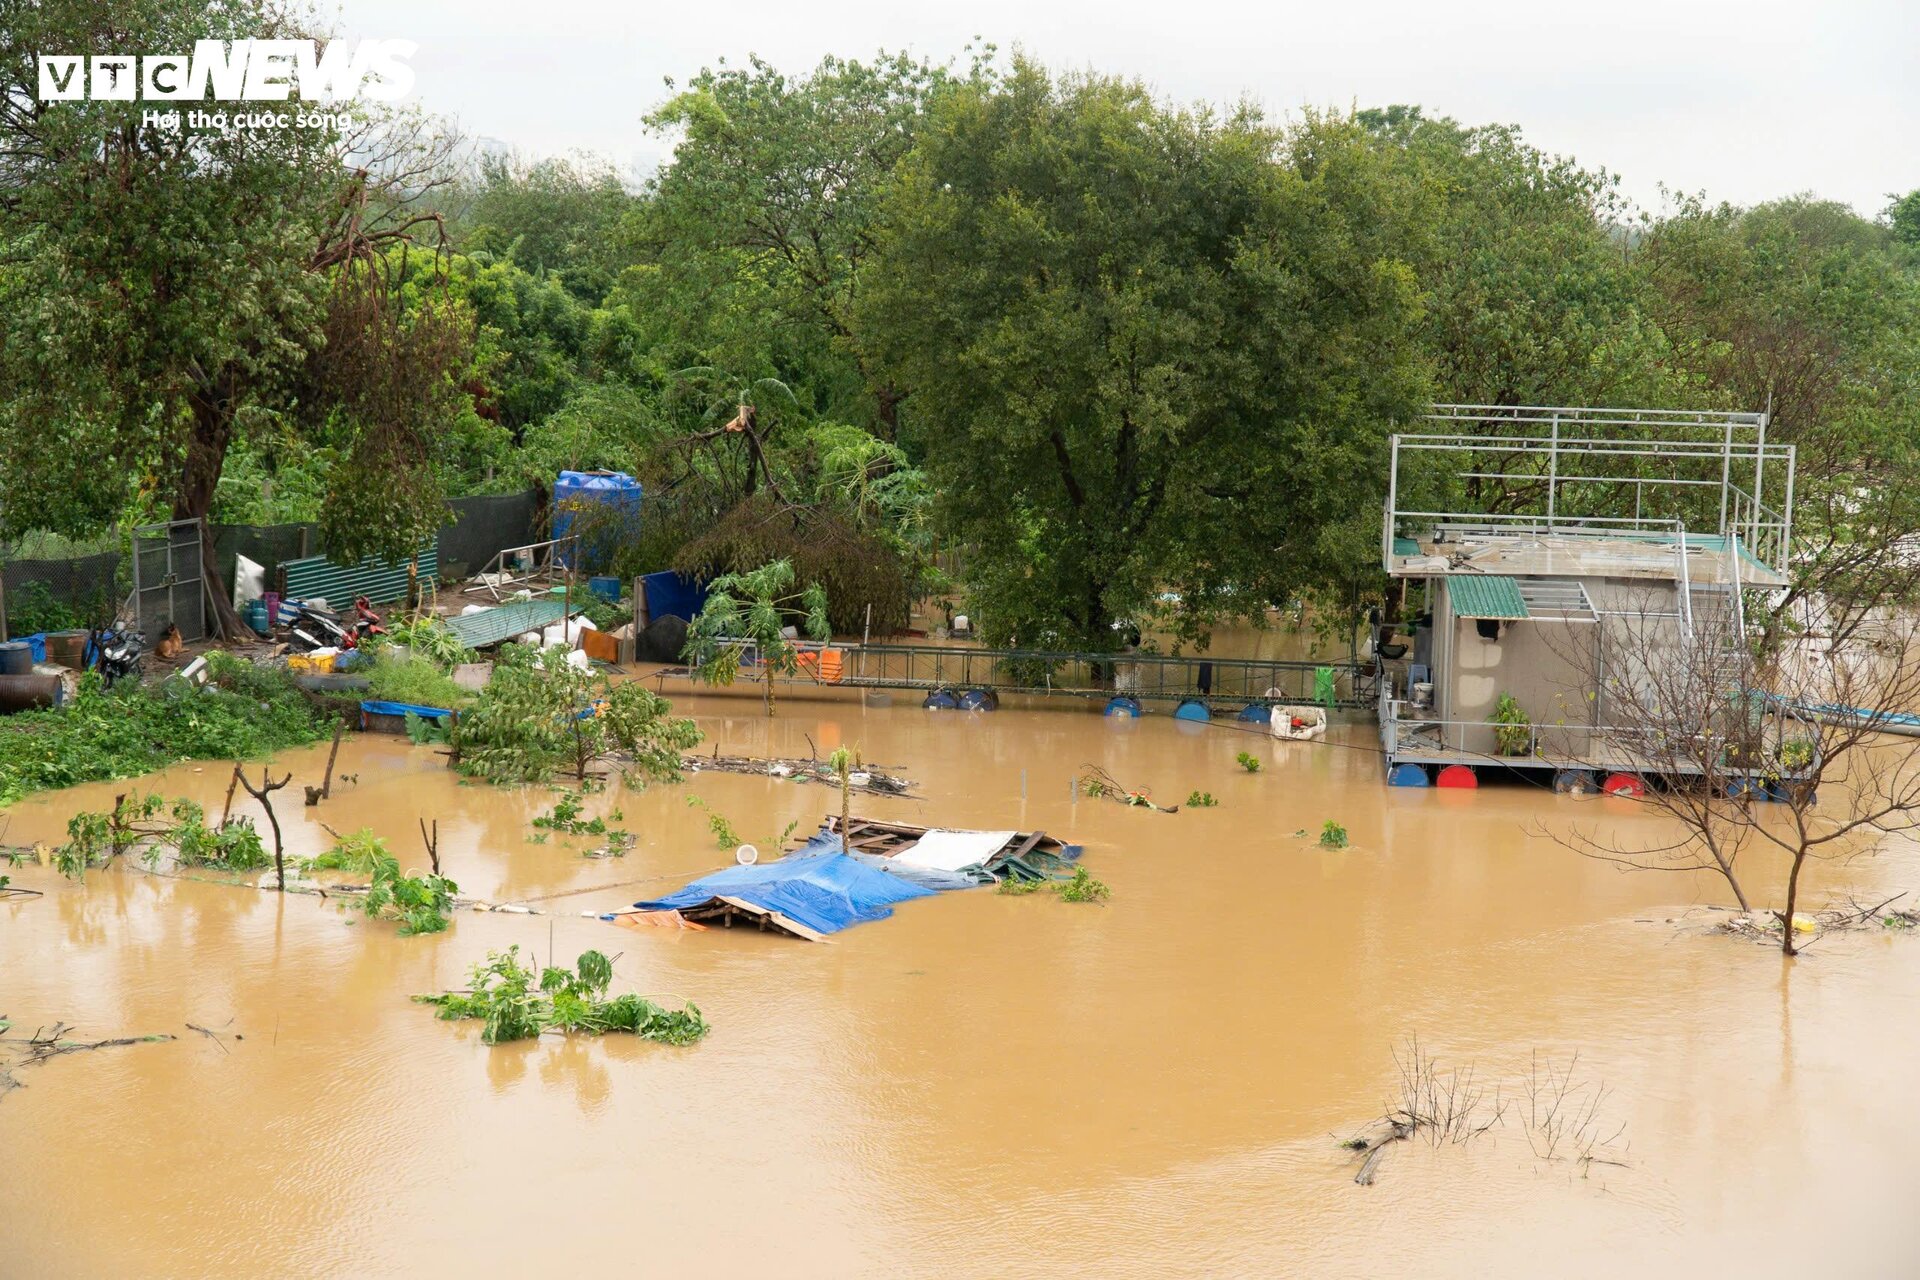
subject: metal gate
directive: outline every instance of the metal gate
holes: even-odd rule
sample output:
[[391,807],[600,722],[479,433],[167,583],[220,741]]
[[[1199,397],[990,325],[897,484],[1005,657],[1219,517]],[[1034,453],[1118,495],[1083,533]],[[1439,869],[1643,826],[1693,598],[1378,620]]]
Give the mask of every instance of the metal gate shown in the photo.
[[170,623],[178,626],[183,642],[203,640],[208,634],[207,587],[203,580],[202,523],[197,518],[137,527],[133,532],[133,575],[136,627],[154,643]]

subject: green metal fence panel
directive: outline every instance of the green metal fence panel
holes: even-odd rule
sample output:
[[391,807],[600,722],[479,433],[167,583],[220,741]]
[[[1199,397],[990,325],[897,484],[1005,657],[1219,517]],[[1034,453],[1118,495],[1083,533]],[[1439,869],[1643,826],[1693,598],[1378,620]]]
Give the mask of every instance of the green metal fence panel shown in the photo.
[[[324,557],[315,556],[282,562],[281,568],[285,575],[284,593],[287,598],[299,600],[322,598],[336,608],[348,606],[357,597],[365,596],[375,604],[403,599],[406,595],[409,572],[409,562],[388,563],[369,558],[348,566],[337,565]],[[421,547],[418,559],[419,582],[430,584],[438,573],[438,536]]]

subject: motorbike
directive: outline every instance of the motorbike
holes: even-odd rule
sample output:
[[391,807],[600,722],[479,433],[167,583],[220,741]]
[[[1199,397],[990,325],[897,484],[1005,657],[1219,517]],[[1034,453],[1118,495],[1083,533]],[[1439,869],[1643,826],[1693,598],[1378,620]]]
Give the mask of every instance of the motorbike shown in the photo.
[[100,673],[105,684],[110,687],[119,680],[130,676],[138,680],[147,648],[145,635],[117,622],[108,628],[96,629],[89,635],[94,668]]
[[297,652],[329,647],[345,651],[357,648],[371,637],[386,634],[381,615],[373,610],[368,599],[364,596],[355,600],[353,617],[349,620],[329,610],[306,604],[297,605],[296,615],[289,628],[289,642]]

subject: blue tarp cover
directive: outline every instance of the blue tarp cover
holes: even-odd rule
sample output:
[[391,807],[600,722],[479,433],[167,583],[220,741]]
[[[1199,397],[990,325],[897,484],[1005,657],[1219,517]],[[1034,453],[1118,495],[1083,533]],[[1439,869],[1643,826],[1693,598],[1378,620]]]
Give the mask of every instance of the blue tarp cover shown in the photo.
[[449,717],[455,715],[452,710],[392,702],[373,700],[361,701],[360,707],[363,713],[396,716],[403,716],[410,712],[423,718],[434,719]]
[[932,896],[935,892],[836,852],[825,854],[795,854],[773,862],[728,868],[693,882],[666,898],[635,903],[638,910],[674,910],[698,906],[717,896],[733,897],[782,914],[821,933],[834,933],[852,925],[887,918],[894,903]]

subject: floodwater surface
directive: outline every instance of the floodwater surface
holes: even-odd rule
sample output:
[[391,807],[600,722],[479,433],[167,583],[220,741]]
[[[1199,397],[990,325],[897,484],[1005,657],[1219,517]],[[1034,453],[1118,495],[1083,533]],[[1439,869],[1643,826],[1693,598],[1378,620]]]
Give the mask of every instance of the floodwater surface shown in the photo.
[[[1455,792],[1386,789],[1367,725],[1298,745],[1221,726],[1106,720],[1082,705],[967,715],[787,696],[770,723],[753,697],[670,693],[726,754],[806,756],[846,744],[916,780],[915,799],[858,798],[855,812],[938,825],[1045,830],[1086,845],[1085,864],[1114,891],[1104,906],[979,891],[939,895],[815,945],[746,931],[628,931],[591,917],[726,865],[694,795],[765,851],[792,821],[810,830],[838,800],[828,788],[720,773],[590,799],[589,813],[620,807],[640,843],[625,859],[586,860],[582,838],[530,839],[553,792],[460,783],[432,748],[367,736],[342,748],[345,783],[317,810],[299,807],[325,747],[282,755],[296,778],[279,803],[291,853],[324,850],[334,829],[373,828],[413,867],[426,863],[417,821],[438,819],[444,869],[468,894],[549,914],[459,913],[447,934],[407,939],[335,902],[119,867],[72,886],[40,866],[10,872],[45,897],[0,903],[0,1011],[21,1028],[65,1020],[84,1038],[171,1032],[180,1038],[26,1065],[0,1104],[0,1272],[8,1276],[688,1275],[1137,1276],[1920,1275],[1920,1111],[1909,1104],[1920,1054],[1920,938],[1858,933],[1821,938],[1800,961],[1668,920],[1727,896],[1704,878],[1621,871],[1554,842],[1570,826],[1656,836],[1659,818],[1623,799],[1558,797],[1528,785]],[[489,950],[512,945],[567,961],[589,946],[617,954],[615,988],[699,1003],[714,1028],[696,1047],[558,1037],[492,1048],[407,997],[455,986]],[[1398,1100],[1395,1054],[1410,1038],[1508,1102],[1505,1122],[1465,1144],[1396,1143],[1368,1188],[1339,1144]],[[1609,1165],[1544,1156],[1520,1116],[1536,1059],[1598,1091]],[[1813,902],[1920,886],[1920,858],[1907,846],[1814,873]],[[58,839],[69,816],[137,787],[121,782],[35,798],[9,812],[8,844]],[[1219,807],[1163,814],[1073,793],[1083,763],[1170,804],[1209,790]],[[207,762],[136,784],[220,809],[226,766]],[[1348,827],[1351,847],[1327,852],[1312,840],[1328,818]]]

